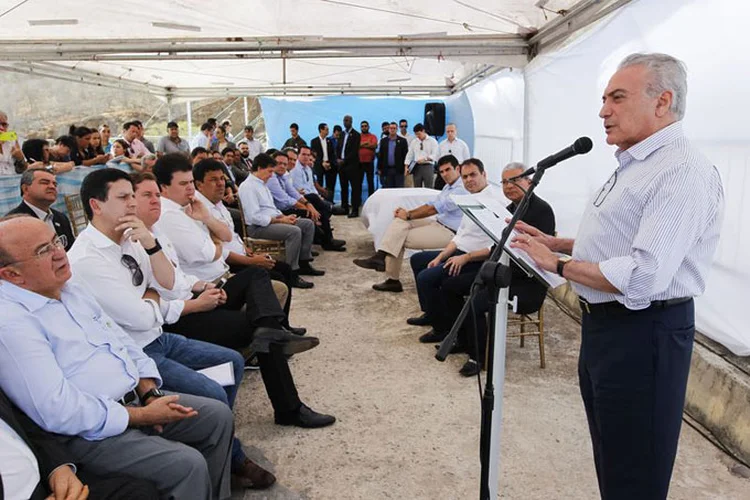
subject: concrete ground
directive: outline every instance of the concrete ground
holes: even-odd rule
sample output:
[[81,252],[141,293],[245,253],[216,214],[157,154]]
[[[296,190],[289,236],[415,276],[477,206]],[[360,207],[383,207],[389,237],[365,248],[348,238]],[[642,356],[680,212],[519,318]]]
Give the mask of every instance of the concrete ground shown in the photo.
[[[234,499],[461,499],[478,497],[479,469],[478,453],[480,410],[476,378],[466,379],[457,374],[467,355],[451,355],[445,363],[436,362],[434,346],[417,343],[417,339],[427,328],[407,326],[405,318],[419,313],[413,279],[407,265],[403,271],[404,294],[374,292],[370,286],[384,275],[355,266],[351,259],[371,254],[372,238],[359,220],[335,217],[336,236],[349,241],[347,253],[323,253],[314,264],[328,272],[324,277],[313,278],[315,289],[294,291],[292,321],[322,340],[318,349],[295,356],[290,362],[302,400],[317,410],[334,414],[339,420],[334,426],[314,431],[273,425],[273,413],[258,372],[246,372],[235,411],[238,434],[252,456],[275,471],[279,483],[266,492],[235,492]],[[523,349],[515,339],[508,342],[502,443],[500,499],[597,499],[598,492],[585,417],[578,390],[576,368],[580,327],[550,303],[545,306],[547,369],[539,369],[537,341],[528,339]],[[729,472],[736,463],[690,427],[684,424],[670,492],[671,499],[750,499],[750,482]]]

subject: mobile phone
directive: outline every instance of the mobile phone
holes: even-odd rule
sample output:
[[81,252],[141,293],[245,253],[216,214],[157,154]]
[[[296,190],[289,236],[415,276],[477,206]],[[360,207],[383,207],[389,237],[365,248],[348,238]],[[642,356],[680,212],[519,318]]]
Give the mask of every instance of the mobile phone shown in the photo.
[[223,289],[223,288],[227,282],[227,279],[223,277],[222,278],[221,277],[216,285],[216,289],[220,290]]
[[0,141],[6,142],[10,142],[17,141],[18,137],[17,133],[14,131],[7,131],[5,132],[0,132]]

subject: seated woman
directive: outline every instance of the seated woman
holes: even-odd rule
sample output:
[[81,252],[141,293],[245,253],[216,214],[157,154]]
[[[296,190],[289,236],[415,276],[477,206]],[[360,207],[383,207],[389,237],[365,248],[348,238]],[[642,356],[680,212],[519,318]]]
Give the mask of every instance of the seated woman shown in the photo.
[[215,131],[216,141],[211,148],[214,151],[221,152],[228,147],[232,149],[236,149],[235,143],[230,141],[227,137],[227,132],[225,127],[221,126],[217,127]]
[[88,151],[90,155],[106,155],[106,154],[102,147],[102,139],[101,135],[99,131],[95,129],[91,129],[91,136]]
[[107,124],[103,124],[99,127],[99,131],[101,139],[101,146],[104,153],[109,154],[111,151],[111,145],[110,141],[111,135],[111,130]]
[[111,154],[112,158],[105,165],[110,168],[116,168],[127,172],[140,171],[140,159],[136,158],[131,158],[128,149],[127,143],[122,139],[116,139],[111,146]]
[[22,146],[22,151],[24,155],[29,163],[29,168],[45,168],[54,174],[64,173],[73,169],[74,165],[73,161],[62,162],[54,161],[50,161],[50,146],[46,139],[27,139]]
[[77,147],[71,151],[71,159],[76,165],[89,166],[104,164],[109,160],[108,156],[104,154],[99,155],[91,152],[89,148],[92,132],[92,130],[86,127],[71,125],[69,132],[70,135],[75,137]]

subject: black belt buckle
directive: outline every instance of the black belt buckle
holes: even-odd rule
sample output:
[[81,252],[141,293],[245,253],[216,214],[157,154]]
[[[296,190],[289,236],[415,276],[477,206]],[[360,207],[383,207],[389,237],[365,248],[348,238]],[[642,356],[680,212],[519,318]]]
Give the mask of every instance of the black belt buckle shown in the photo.
[[120,404],[124,406],[127,406],[132,403],[138,398],[137,394],[135,390],[130,390],[132,391],[127,392],[123,397],[116,401]]

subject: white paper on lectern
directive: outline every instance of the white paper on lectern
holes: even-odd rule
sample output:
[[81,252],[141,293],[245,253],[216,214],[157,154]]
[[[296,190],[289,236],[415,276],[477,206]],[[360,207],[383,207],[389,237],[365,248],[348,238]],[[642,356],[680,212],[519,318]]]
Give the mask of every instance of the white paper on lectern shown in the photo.
[[222,386],[230,386],[235,385],[235,380],[232,362],[228,362],[196,371],[202,374],[218,383]]
[[[494,240],[496,244],[500,242],[503,231],[507,225],[504,219],[512,217],[509,211],[497,203],[494,203],[494,209],[487,207],[479,207],[476,205],[477,199],[473,198],[470,206],[465,206],[457,202],[457,204],[465,213],[470,214],[485,232]],[[566,283],[565,279],[554,273],[549,272],[539,267],[529,255],[525,251],[511,247],[506,244],[504,250],[510,254],[517,261],[521,261],[543,280],[551,288],[556,288]],[[514,229],[509,239],[509,243],[518,234]],[[502,210],[500,214],[495,213],[495,210]]]

